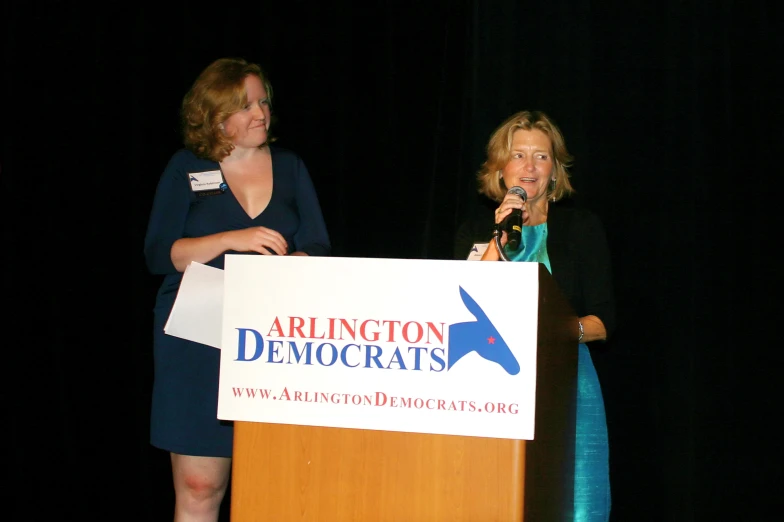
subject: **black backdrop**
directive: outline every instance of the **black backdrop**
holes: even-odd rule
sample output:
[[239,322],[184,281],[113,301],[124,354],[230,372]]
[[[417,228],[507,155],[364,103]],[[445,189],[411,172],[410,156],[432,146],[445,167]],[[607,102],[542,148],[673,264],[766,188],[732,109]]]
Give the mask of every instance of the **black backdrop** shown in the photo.
[[576,158],[574,177],[578,203],[592,209],[604,220],[612,247],[620,315],[618,335],[593,353],[605,393],[611,442],[614,521],[774,520],[774,479],[781,465],[773,444],[777,414],[781,307],[766,296],[780,281],[774,247],[780,237],[777,201],[782,149],[782,20],[777,1],[667,0],[661,2],[500,0],[287,2],[204,6],[78,5],[69,2],[5,3],[2,12],[2,147],[5,352],[5,397],[12,436],[4,476],[12,486],[11,520],[75,519],[170,520],[173,498],[167,456],[147,445],[151,377],[151,309],[157,281],[143,267],[142,242],[155,184],[170,155],[179,147],[178,103],[199,71],[218,56],[241,56],[264,65],[274,85],[278,142],[303,156],[315,181],[337,257],[451,258],[456,225],[484,207],[473,182],[489,134],[504,117],[520,109],[544,109],[559,123]]

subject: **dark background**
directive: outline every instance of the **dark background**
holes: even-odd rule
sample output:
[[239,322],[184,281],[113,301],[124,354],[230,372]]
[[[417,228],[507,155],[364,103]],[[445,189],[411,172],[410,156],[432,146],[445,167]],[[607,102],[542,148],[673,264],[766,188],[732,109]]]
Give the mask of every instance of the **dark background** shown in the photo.
[[152,367],[151,346],[152,306],[158,279],[146,273],[141,247],[155,185],[170,155],[180,146],[178,112],[182,97],[199,72],[215,58],[238,55],[263,64],[274,86],[277,142],[302,155],[316,184],[336,256],[450,259],[457,225],[483,208],[473,180],[490,133],[508,115],[522,109],[542,109],[558,122],[576,159],[573,174],[577,203],[600,214],[611,242],[620,321],[616,337],[593,352],[605,393],[611,448],[614,521],[778,521],[781,461],[778,440],[781,308],[771,296],[779,285],[779,187],[784,139],[781,69],[784,25],[778,1],[523,1],[501,0],[288,2],[275,3],[78,5],[72,2],[6,2],[2,8],[2,210],[3,243],[5,392],[11,439],[3,475],[11,487],[8,520],[171,520],[173,497],[168,456],[147,444]]

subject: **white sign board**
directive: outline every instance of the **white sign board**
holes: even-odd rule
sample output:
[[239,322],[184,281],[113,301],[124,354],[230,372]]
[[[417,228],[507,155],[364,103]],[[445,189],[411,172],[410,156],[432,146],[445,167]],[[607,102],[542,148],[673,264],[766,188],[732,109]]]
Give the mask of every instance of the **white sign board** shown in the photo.
[[532,440],[534,435],[538,293],[538,263],[470,263],[459,261],[277,256],[226,255],[225,265],[218,419],[229,420]]

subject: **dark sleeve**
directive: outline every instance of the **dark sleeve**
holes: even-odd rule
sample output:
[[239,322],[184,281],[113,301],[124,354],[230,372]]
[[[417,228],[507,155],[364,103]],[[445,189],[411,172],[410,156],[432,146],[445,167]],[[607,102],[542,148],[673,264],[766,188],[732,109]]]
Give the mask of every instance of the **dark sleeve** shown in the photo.
[[151,273],[164,275],[178,273],[171,260],[171,249],[174,242],[183,237],[186,220],[190,206],[191,195],[185,167],[184,154],[182,150],[172,157],[159,180],[153,202],[144,243],[144,253],[147,266]]
[[296,177],[297,181],[296,192],[296,200],[300,221],[299,227],[294,236],[294,251],[300,251],[312,256],[329,256],[331,252],[331,245],[314,185],[305,164],[301,159],[297,157],[296,168]]
[[457,260],[466,260],[474,243],[489,243],[492,239],[494,221],[492,211],[488,212],[478,211],[472,215],[458,226],[455,236],[453,256]]
[[595,315],[601,319],[606,329],[608,340],[616,327],[616,316],[611,257],[609,247],[605,231],[599,217],[588,211],[582,218],[576,221],[573,228],[574,235],[573,239],[579,246],[578,250],[579,260],[577,265],[580,294],[580,305],[578,311],[579,315]]

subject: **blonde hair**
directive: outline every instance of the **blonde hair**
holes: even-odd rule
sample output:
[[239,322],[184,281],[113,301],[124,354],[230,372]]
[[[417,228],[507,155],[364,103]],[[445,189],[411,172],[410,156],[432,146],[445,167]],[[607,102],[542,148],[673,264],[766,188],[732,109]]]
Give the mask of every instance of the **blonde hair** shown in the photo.
[[553,176],[556,180],[554,189],[548,188],[547,198],[552,201],[556,201],[568,196],[575,192],[571,184],[568,169],[571,165],[572,157],[567,150],[563,135],[553,120],[541,111],[521,111],[507,118],[492,134],[486,148],[487,157],[476,176],[479,183],[479,192],[496,201],[502,201],[507,191],[500,173],[510,160],[513,136],[517,130],[531,130],[536,129],[545,133],[551,140],[553,164]]
[[[258,77],[263,84],[270,102],[273,94],[272,87],[259,65],[248,62],[240,58],[222,58],[213,62],[201,72],[184,98],[181,106],[182,129],[185,146],[198,156],[215,161],[220,161],[230,154],[235,146],[221,129],[221,124],[233,114],[241,110],[247,103],[247,94],[244,80],[251,75]],[[269,137],[268,142],[276,141],[274,137]]]

